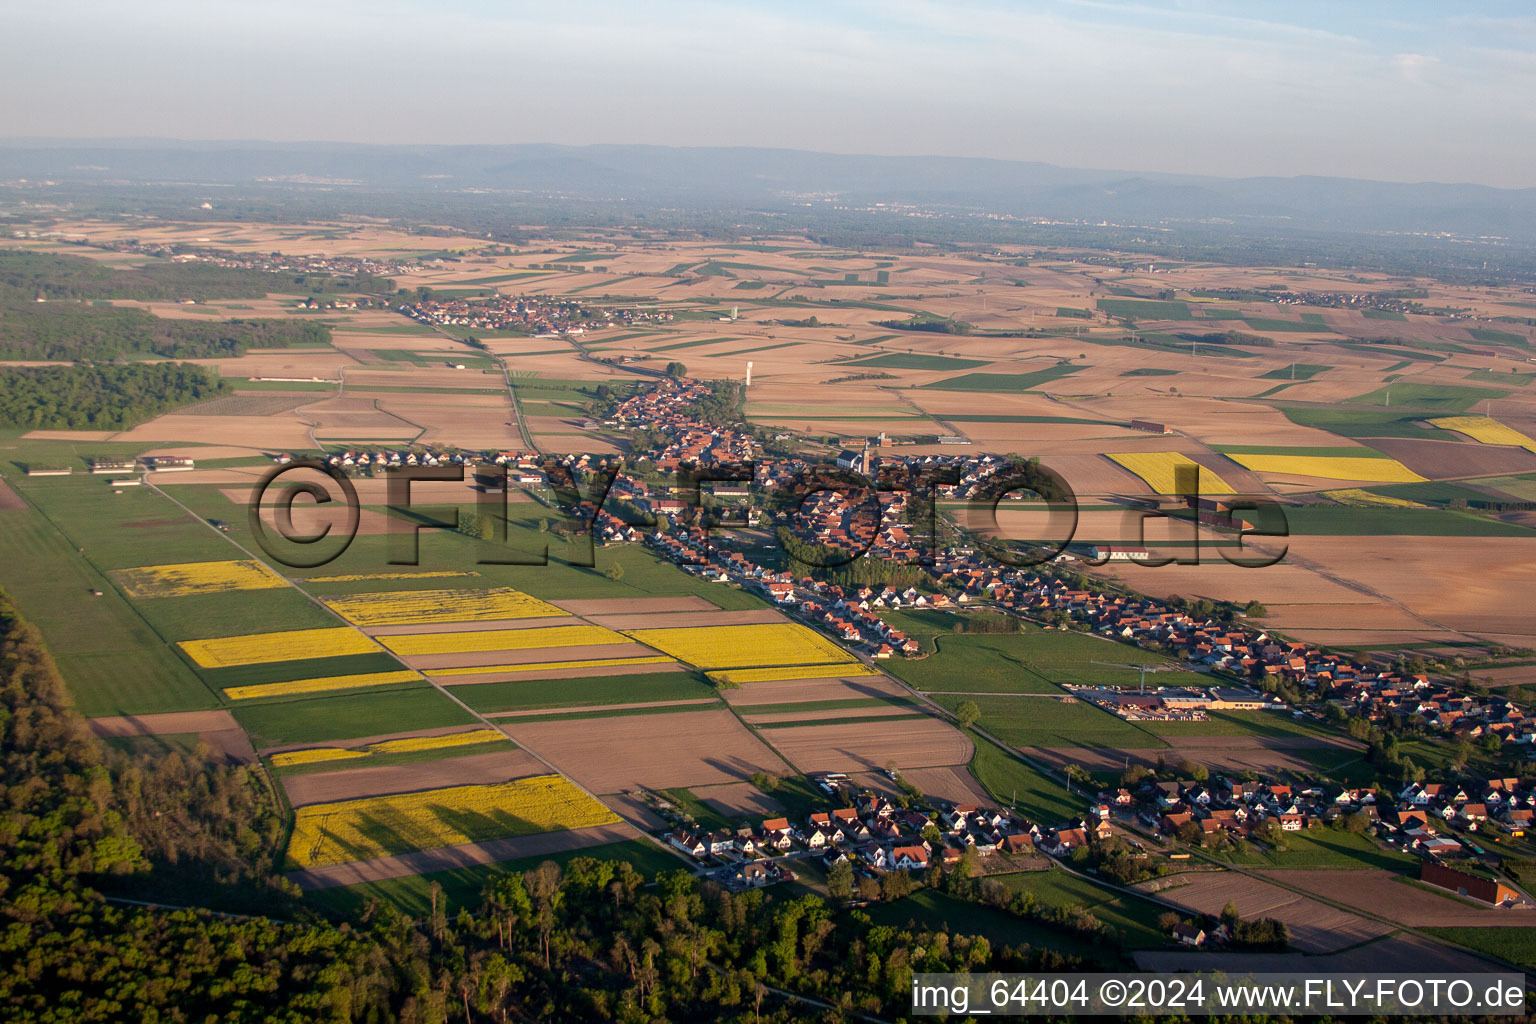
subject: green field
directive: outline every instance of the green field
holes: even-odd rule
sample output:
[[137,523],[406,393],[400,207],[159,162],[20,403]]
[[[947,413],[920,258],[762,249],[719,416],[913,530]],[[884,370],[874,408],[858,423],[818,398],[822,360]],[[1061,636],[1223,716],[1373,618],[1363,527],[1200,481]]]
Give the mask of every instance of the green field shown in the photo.
[[25,615],[40,630],[64,678],[77,709],[87,716],[97,716],[207,709],[219,706],[219,700],[166,644],[105,576],[43,517],[30,510],[0,510],[0,560],[5,566],[3,585]]
[[1473,339],[1483,342],[1513,345],[1519,347],[1529,347],[1531,343],[1529,338],[1523,335],[1487,328],[1468,328],[1467,332]]
[[1132,369],[1119,375],[1123,377],[1158,376],[1165,376],[1178,375],[1181,371],[1163,368],[1148,367],[1144,368]]
[[508,739],[498,741],[386,753],[373,753],[364,757],[329,760],[272,768],[273,774],[281,778],[368,767],[381,767],[444,760],[514,750],[517,745]]
[[1134,949],[1158,948],[1168,945],[1170,940],[1157,924],[1157,919],[1166,909],[1150,901],[1119,894],[1058,870],[1022,872],[1001,876],[1000,880],[1014,892],[1032,892],[1040,902],[1055,907],[1081,906],[1093,913],[1095,917],[1119,931],[1127,948]]
[[1084,309],[1069,307],[1058,307],[1054,316],[1061,318],[1092,319],[1092,312]]
[[1391,457],[1373,448],[1362,446],[1287,446],[1265,445],[1212,445],[1213,449],[1225,455],[1264,455],[1297,456],[1320,458],[1362,458],[1387,459]]
[[1397,311],[1373,309],[1364,309],[1363,316],[1369,319],[1395,321],[1407,321],[1406,315]]
[[258,749],[287,744],[319,743],[474,723],[476,719],[435,689],[418,688],[403,690],[374,691],[276,703],[235,707],[232,713]]
[[1252,843],[1243,844],[1242,849],[1218,855],[1236,865],[1281,868],[1373,868],[1390,870],[1417,869],[1418,858],[1400,851],[1383,847],[1370,837],[1328,827],[1316,827],[1302,832],[1285,834],[1282,850],[1264,848]]
[[1188,305],[1181,301],[1137,300],[1133,299],[1098,299],[1095,305],[1098,309],[1114,316],[1137,320],[1188,320],[1192,318]]
[[1052,381],[1075,373],[1080,367],[1058,364],[1045,369],[1023,374],[983,373],[971,373],[922,385],[924,389],[952,391],[1014,393],[1027,391]]
[[1084,813],[1087,802],[1084,794],[1068,792],[1065,788],[1011,753],[973,732],[967,732],[976,747],[968,769],[980,785],[1001,805],[1016,808],[1033,822],[1049,825],[1061,824]]
[[1102,746],[1130,749],[1160,748],[1166,745],[1162,740],[1132,723],[1084,702],[1040,696],[1003,695],[964,695],[952,693],[934,693],[933,700],[952,712],[965,701],[975,702],[981,713],[977,725],[1003,742],[1019,748]]
[[1465,379],[1494,384],[1516,387],[1526,387],[1536,378],[1536,374],[1516,372],[1503,372],[1484,369],[1479,369],[1467,374]]
[[1348,438],[1402,437],[1432,440],[1445,440],[1445,433],[1435,428],[1422,426],[1415,422],[1424,419],[1423,413],[1403,412],[1395,405],[1389,408],[1344,408],[1334,405],[1288,405],[1276,403],[1286,417],[1297,425],[1319,428]]
[[1429,384],[1395,383],[1346,400],[1348,404],[1421,409],[1439,413],[1463,413],[1480,401],[1505,398],[1510,392],[1482,388]]
[[1323,364],[1297,363],[1289,366],[1274,369],[1259,375],[1259,379],[1293,379],[1299,381],[1308,380],[1335,367]]
[[615,704],[642,703],[711,698],[717,697],[716,691],[691,672],[658,673],[602,677],[553,679],[531,679],[458,686],[452,692],[470,707],[482,713]]
[[947,356],[912,353],[892,353],[878,356],[850,361],[838,365],[851,366],[862,366],[922,370],[961,370],[987,364],[986,360],[965,359]]
[[1447,510],[1355,507],[1313,505],[1285,508],[1285,518],[1292,535],[1467,537],[1536,537],[1536,531],[1519,525],[1469,513]]
[[1333,333],[1326,323],[1315,321],[1297,321],[1275,318],[1246,316],[1242,319],[1252,330],[1268,333]]
[[1325,739],[1338,739],[1342,733],[1310,719],[1297,719],[1284,712],[1263,710],[1259,711],[1210,711],[1206,721],[1148,721],[1137,723],[1140,727],[1157,736],[1172,739],[1188,736],[1249,736],[1271,738],[1292,736]]
[[[1174,667],[1178,664],[1163,656],[1088,634],[1031,629],[1027,632],[1006,634],[944,634],[937,637],[937,653],[923,659],[893,661],[888,670],[914,688],[927,691],[973,691],[1050,694],[1060,693],[1059,683],[1130,685],[1140,680],[1139,671],[1091,663],[1097,661],[1123,664]],[[1178,680],[1191,678],[1181,671],[1175,675],[1161,672],[1150,679],[1171,685]]]
[[1536,968],[1536,930],[1528,927],[1426,927],[1419,929],[1427,933],[1496,957],[1529,969]]

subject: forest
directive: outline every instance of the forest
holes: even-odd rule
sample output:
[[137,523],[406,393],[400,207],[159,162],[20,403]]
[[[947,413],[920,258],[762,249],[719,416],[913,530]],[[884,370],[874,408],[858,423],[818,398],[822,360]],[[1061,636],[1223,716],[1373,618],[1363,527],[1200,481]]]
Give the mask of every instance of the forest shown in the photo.
[[0,367],[0,424],[28,429],[121,430],[183,405],[229,393],[232,389],[200,367],[184,363],[135,363],[123,365],[28,367]]
[[326,344],[330,338],[330,328],[321,323],[291,319],[241,319],[213,321],[163,319],[138,309],[72,303],[0,303],[0,360],[105,361],[136,356],[174,359],[238,357],[251,348],[279,348]]
[[114,269],[90,258],[5,249],[0,252],[0,305],[47,300],[96,300],[119,299],[150,301],[256,299],[271,293],[311,293],[341,290],[391,292],[393,282],[366,274],[356,278],[316,274],[291,274],[219,266],[207,263],[154,260],[137,267]]

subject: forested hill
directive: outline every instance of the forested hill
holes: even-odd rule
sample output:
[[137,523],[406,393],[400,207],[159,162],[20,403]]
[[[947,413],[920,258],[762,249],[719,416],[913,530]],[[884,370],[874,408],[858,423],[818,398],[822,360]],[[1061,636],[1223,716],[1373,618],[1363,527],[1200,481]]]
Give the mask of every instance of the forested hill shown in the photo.
[[105,361],[132,356],[152,356],[172,359],[237,357],[251,348],[277,348],[328,344],[331,334],[328,326],[312,321],[274,318],[216,321],[162,319],[139,309],[89,305],[77,302],[31,302],[9,305],[0,302],[0,360]]
[[0,306],[43,299],[174,301],[182,299],[201,301],[262,298],[270,293],[318,293],[342,290],[392,291],[392,281],[369,276],[364,280],[320,274],[290,274],[219,266],[205,263],[151,259],[139,266],[117,269],[86,257],[0,249]]
[[138,363],[125,365],[50,367],[0,367],[0,424],[30,429],[122,430],[176,408],[233,391],[199,366],[182,363]]

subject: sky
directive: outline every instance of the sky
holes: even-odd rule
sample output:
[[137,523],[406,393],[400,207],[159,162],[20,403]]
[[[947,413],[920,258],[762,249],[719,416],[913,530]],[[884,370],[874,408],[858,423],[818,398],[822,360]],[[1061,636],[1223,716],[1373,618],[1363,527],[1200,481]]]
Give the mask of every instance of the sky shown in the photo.
[[844,153],[977,156],[1041,161],[1066,166],[1238,176],[1304,174],[1536,187],[1536,6],[1508,0],[1463,4],[1401,0],[1246,2],[1206,0],[865,0],[767,3],[567,0],[536,4],[495,0],[0,0],[7,54],[0,66],[0,138],[158,138],[403,143],[643,143],[686,146],[769,146]]

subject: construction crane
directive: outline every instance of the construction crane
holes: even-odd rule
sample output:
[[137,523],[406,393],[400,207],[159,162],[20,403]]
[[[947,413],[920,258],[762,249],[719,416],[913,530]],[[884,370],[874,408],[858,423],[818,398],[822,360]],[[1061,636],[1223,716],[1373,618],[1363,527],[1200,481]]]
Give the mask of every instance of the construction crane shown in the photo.
[[1171,666],[1152,666],[1140,664],[1112,663],[1092,660],[1091,664],[1140,671],[1140,687],[1139,692],[1144,693],[1145,689],[1145,675],[1150,671],[1155,673],[1174,670]]

